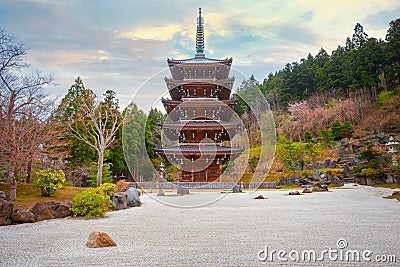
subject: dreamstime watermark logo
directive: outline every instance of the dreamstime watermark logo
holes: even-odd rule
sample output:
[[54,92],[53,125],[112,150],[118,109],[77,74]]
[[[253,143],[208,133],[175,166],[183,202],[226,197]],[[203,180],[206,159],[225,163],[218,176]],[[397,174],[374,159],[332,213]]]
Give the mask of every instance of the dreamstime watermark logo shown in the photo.
[[311,249],[301,250],[292,250],[288,251],[283,249],[281,250],[270,249],[267,245],[263,250],[258,251],[257,256],[259,261],[264,262],[321,262],[325,261],[340,262],[357,262],[380,263],[396,263],[397,259],[395,255],[384,254],[376,255],[370,250],[363,250],[351,249],[348,247],[348,243],[346,239],[339,239],[336,243],[336,248],[329,247],[319,251]]
[[[222,181],[215,178],[217,174],[205,171],[212,164],[217,164],[221,171],[220,177],[225,177],[225,182],[231,182],[238,183],[247,168],[250,155],[250,141],[249,132],[256,132],[260,155],[250,183],[257,184],[263,182],[272,164],[275,151],[276,136],[274,119],[268,102],[256,84],[241,72],[234,68],[230,67],[230,76],[229,80],[205,79],[199,81],[195,79],[188,79],[176,80],[169,78],[173,74],[178,76],[186,71],[184,66],[177,65],[164,69],[148,78],[132,96],[132,102],[128,107],[126,113],[126,121],[122,130],[123,150],[128,167],[131,173],[135,178],[142,177],[144,181],[162,182],[164,188],[175,189],[176,185],[165,180],[168,172],[163,175],[164,180],[160,181],[160,170],[158,166],[153,166],[146,148],[153,143],[159,149],[156,149],[170,164],[181,171],[176,179],[196,181],[196,175],[202,175],[206,177],[206,184]],[[160,131],[161,142],[155,144],[153,140],[146,140],[146,127],[147,121],[143,121],[141,110],[148,111],[155,108],[166,113],[164,121],[160,121]],[[167,205],[182,207],[197,207],[212,203],[223,197],[227,194],[216,194],[214,199],[205,198],[199,201],[185,205],[177,204],[173,198],[160,197],[153,194],[148,195]],[[247,110],[248,116],[245,121],[234,110],[235,101],[231,97],[234,92],[239,97],[243,106]],[[187,156],[190,149],[195,153],[195,157]],[[203,182],[198,188],[207,187]],[[220,68],[227,68],[222,63]],[[214,131],[218,127],[223,130]],[[148,188],[142,188],[149,193]],[[254,191],[258,188],[253,186]]]

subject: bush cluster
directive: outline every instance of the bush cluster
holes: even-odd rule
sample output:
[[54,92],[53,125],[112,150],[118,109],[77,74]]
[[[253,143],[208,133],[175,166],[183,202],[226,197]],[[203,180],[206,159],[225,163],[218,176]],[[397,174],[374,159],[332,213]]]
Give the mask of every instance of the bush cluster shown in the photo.
[[39,187],[41,188],[42,196],[49,197],[54,195],[57,189],[63,188],[62,187],[65,181],[65,175],[63,171],[61,170],[57,171],[53,171],[50,167],[46,170],[38,170],[36,173],[38,177],[34,184]]
[[80,216],[84,216],[86,218],[103,216],[109,209],[113,207],[113,203],[109,197],[116,191],[116,187],[112,184],[107,183],[97,188],[89,188],[75,195],[72,205],[71,209],[70,209],[73,213],[74,217]]

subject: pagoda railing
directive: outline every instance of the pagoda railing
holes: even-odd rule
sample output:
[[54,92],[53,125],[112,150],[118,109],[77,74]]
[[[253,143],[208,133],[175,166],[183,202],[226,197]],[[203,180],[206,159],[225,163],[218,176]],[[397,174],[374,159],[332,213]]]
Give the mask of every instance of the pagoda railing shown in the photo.
[[[177,189],[178,186],[183,186],[187,188],[194,189],[232,189],[236,183],[229,182],[209,182],[211,183],[203,182],[130,182],[127,187],[131,187],[147,189]],[[255,182],[251,183],[247,182],[240,182],[236,184],[241,185],[241,188],[258,189],[276,189],[276,182]]]

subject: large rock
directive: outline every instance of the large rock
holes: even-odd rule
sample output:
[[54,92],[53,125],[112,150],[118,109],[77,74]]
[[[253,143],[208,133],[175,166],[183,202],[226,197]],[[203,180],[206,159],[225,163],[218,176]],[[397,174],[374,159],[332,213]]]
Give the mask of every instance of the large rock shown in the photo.
[[366,178],[366,184],[369,186],[371,186],[375,184],[375,182],[373,178],[368,178],[370,177]]
[[56,218],[56,214],[53,208],[54,207],[59,204],[56,203],[58,202],[39,202],[33,207],[31,211],[35,216],[37,221],[52,219]]
[[54,212],[55,210],[55,217],[58,218],[64,218],[70,216],[72,216],[72,211],[70,210],[71,206],[71,204],[58,204],[56,208],[55,206]]
[[136,188],[132,187],[131,187],[126,191],[127,197],[127,205],[131,207],[134,207],[141,206],[141,204],[142,204],[140,200],[139,193]]
[[189,194],[189,188],[187,188],[181,185],[180,184],[177,188],[177,193],[178,195],[182,195]]
[[313,187],[312,192],[320,192],[329,191],[328,189],[328,185],[324,183],[320,182],[322,183],[318,183],[317,185]]
[[5,192],[1,191],[0,192],[0,199],[9,200],[9,199],[6,194]]
[[11,217],[13,222],[16,223],[32,223],[36,221],[36,218],[34,214],[29,210],[23,210],[17,209],[12,213]]
[[331,179],[332,184],[337,185],[342,185],[343,183],[341,179],[335,175],[335,177],[334,175]]
[[386,183],[388,184],[390,184],[394,183],[394,180],[392,176],[387,176]]
[[400,183],[400,175],[395,175],[393,176],[394,182],[399,183]]
[[351,170],[348,164],[345,164],[343,168],[343,175],[346,179],[347,178],[351,177]]
[[242,191],[241,186],[237,184],[235,184],[232,189],[232,192],[235,193],[241,193]]
[[304,189],[302,193],[312,193],[311,189],[307,187],[307,188]]
[[90,233],[86,246],[90,248],[99,248],[104,247],[117,246],[117,245],[110,237],[107,233],[98,231],[94,231]]
[[126,209],[127,207],[128,202],[127,198],[127,194],[124,192],[118,192],[113,194],[112,199],[114,207],[115,210],[119,210]]
[[1,199],[0,200],[0,225],[6,225],[11,224],[11,217],[13,210],[13,202],[7,200]]

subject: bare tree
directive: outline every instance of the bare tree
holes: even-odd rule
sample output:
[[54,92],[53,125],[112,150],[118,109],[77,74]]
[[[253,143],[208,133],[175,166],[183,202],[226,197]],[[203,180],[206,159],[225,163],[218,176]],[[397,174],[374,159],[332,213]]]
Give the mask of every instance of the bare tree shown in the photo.
[[23,60],[27,50],[24,44],[18,42],[4,30],[0,29],[0,153],[1,161],[9,164],[10,176],[10,198],[13,202],[16,198],[16,181],[18,177],[30,161],[40,153],[43,145],[49,136],[48,130],[49,125],[48,120],[50,114],[49,109],[51,105],[50,101],[45,99],[45,96],[42,91],[42,86],[52,83],[52,78],[43,76],[39,72],[31,75],[26,75],[28,66]]
[[85,104],[82,105],[80,111],[80,116],[75,119],[75,122],[70,124],[69,126],[73,134],[79,139],[96,150],[98,157],[98,170],[97,174],[96,185],[99,186],[102,184],[102,178],[104,155],[106,148],[114,141],[117,130],[124,122],[118,110],[113,109],[101,102],[100,103],[91,105]]

